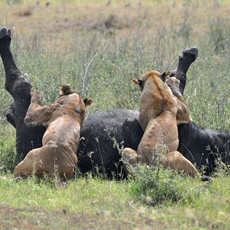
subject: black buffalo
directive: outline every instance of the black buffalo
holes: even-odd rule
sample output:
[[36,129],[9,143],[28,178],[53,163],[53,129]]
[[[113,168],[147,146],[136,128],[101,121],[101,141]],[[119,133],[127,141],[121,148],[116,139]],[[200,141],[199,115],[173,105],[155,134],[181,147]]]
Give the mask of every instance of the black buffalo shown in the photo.
[[[99,111],[88,116],[84,122],[81,134],[81,139],[77,155],[79,160],[79,168],[82,173],[92,170],[97,170],[105,175],[119,177],[121,172],[121,152],[123,147],[130,147],[136,150],[143,134],[143,132],[138,122],[139,112],[125,109],[117,109],[113,110]],[[42,137],[45,131],[45,127],[29,127],[24,122],[24,118],[30,103],[30,91],[32,87],[27,75],[22,75],[15,63],[10,49],[11,37],[11,31],[3,27],[0,32],[0,54],[2,58],[5,71],[6,79],[5,89],[12,95],[14,101],[9,108],[6,116],[8,121],[16,128],[16,136],[17,162],[23,159],[32,148],[37,148],[41,146]],[[191,123],[178,126],[179,134],[179,146],[178,150],[193,163],[200,167],[205,167],[207,175],[211,173],[215,167],[215,158],[220,157],[223,162],[229,162],[229,144],[230,136],[229,132],[220,133],[207,129],[202,128],[192,122]],[[186,83],[186,74],[191,63],[194,62],[198,54],[197,48],[191,48],[184,51],[182,56],[179,56],[178,70],[172,72],[172,76],[176,76],[180,81],[180,89],[183,94]]]

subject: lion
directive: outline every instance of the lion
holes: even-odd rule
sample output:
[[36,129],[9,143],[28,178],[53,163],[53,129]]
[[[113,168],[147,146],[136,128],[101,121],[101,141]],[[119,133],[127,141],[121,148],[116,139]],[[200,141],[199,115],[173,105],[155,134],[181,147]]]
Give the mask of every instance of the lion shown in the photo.
[[164,168],[168,167],[174,170],[183,171],[193,177],[198,177],[199,173],[193,164],[188,160],[179,152],[177,151],[179,143],[177,124],[188,123],[192,120],[190,116],[189,109],[179,90],[180,81],[174,77],[169,78],[171,72],[164,73],[162,74],[155,70],[144,73],[141,79],[133,80],[134,83],[139,85],[142,92],[141,95],[139,122],[144,132],[144,134],[136,151],[130,148],[125,148],[123,152],[123,157],[125,164],[125,168],[128,173],[130,172],[129,165],[135,165],[139,163],[145,163],[149,165],[155,165],[158,163],[162,164]]
[[41,96],[37,91],[31,89],[31,102],[24,120],[27,125],[32,126],[37,126],[42,125],[47,127],[42,140],[42,147],[31,150],[26,156],[24,160],[17,165],[13,173],[14,177],[29,176],[34,175],[38,177],[43,177],[44,173],[48,175],[52,179],[56,177],[60,180],[73,178],[76,165],[78,160],[76,154],[79,143],[80,135],[80,130],[85,117],[85,106],[88,106],[92,104],[92,99],[84,99],[75,91],[71,89],[67,84],[61,87],[58,99],[53,102],[53,103],[43,106]]

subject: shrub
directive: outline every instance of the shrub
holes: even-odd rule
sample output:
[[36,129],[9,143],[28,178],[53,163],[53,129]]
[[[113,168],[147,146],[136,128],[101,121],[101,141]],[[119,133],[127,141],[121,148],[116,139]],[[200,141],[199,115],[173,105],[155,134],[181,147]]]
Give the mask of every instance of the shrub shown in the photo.
[[16,157],[15,140],[11,139],[8,139],[4,140],[0,140],[0,157],[1,155],[0,162],[0,170],[5,172],[12,171],[15,167]]
[[229,17],[219,16],[209,20],[209,34],[211,47],[214,47],[214,51],[217,53],[219,53],[223,51],[227,51],[229,48],[230,41],[229,40],[229,34],[230,22],[228,18]]
[[138,168],[133,169],[133,175],[135,179],[131,183],[130,192],[132,196],[133,196],[138,200],[145,204],[152,205],[164,205],[168,204],[169,205],[178,202],[191,203],[193,199],[199,196],[202,189],[202,185],[194,185],[194,183],[187,183],[188,179],[192,181],[192,179],[185,176],[178,175],[177,173],[172,171],[168,169],[164,169],[160,166],[155,166],[139,165]]

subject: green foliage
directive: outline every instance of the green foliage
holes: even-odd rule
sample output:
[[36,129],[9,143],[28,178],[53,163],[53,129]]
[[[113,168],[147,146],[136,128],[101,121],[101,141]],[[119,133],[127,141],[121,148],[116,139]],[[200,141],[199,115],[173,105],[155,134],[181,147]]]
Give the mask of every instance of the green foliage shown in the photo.
[[213,47],[215,52],[217,53],[221,53],[229,49],[230,45],[230,41],[229,37],[230,33],[230,22],[229,17],[225,16],[218,16],[209,20],[209,24],[210,30],[209,34],[210,38],[210,43],[211,47]]
[[202,186],[194,184],[191,178],[189,178],[190,182],[188,186],[188,178],[178,175],[177,173],[167,169],[165,170],[160,166],[153,166],[139,165],[138,168],[133,169],[133,173],[134,179],[131,183],[130,194],[145,204],[154,205],[171,205],[174,203],[180,202],[184,204],[188,204],[190,203],[199,196],[202,190]]
[[[229,176],[214,178],[212,183],[203,183],[195,179],[180,177],[164,171],[160,168],[161,180],[168,182],[170,180],[180,184],[179,186],[173,185],[167,187],[166,189],[180,187],[183,183],[185,192],[181,192],[184,189],[179,189],[181,195],[185,197],[184,201],[180,201],[172,206],[172,201],[163,199],[162,205],[152,206],[152,202],[147,204],[143,196],[143,203],[137,196],[129,194],[133,189],[133,182],[125,181],[111,181],[89,176],[84,178],[80,177],[62,184],[59,184],[55,181],[42,180],[39,182],[33,177],[23,180],[14,180],[10,174],[0,174],[0,201],[2,218],[0,218],[0,225],[2,229],[16,226],[22,229],[40,228],[45,229],[65,229],[88,228],[108,229],[108,225],[113,229],[131,229],[135,226],[143,227],[147,226],[152,229],[166,229],[170,228],[179,229],[182,227],[186,229],[211,229],[215,228],[224,229],[229,229],[229,224],[230,192],[229,188],[230,184]],[[161,184],[165,191],[166,186]],[[148,196],[147,201],[151,201]]]
[[[216,166],[215,170],[212,174],[213,177],[219,177],[223,178],[229,176],[230,174],[230,165],[228,164],[224,164],[220,158],[218,156],[215,161]],[[227,156],[226,156],[228,160],[229,158],[228,154]]]
[[16,154],[15,145],[15,139],[7,139],[3,140],[0,140],[0,157],[1,155],[0,162],[0,170],[2,170],[6,172],[8,171],[12,171],[15,167]]
[[[98,209],[106,211],[106,210],[110,211],[120,210],[120,205],[124,206],[130,197],[127,191],[129,187],[124,183],[120,183],[113,181],[109,182],[100,178],[93,178],[89,175],[86,177],[81,177],[74,180],[71,180],[65,183],[60,183],[55,180],[43,179],[38,181],[36,177],[30,177],[25,180],[17,180],[6,174],[0,174],[0,203],[9,203],[17,207],[31,207],[38,208],[42,206],[44,208],[51,211],[55,211],[64,208],[70,212],[76,211],[89,213]],[[6,194],[1,192],[8,188]]]
[[14,128],[10,125],[5,122],[7,121],[1,121],[0,119],[0,126],[1,124],[0,133],[0,171],[9,172],[7,171],[12,171],[15,167],[15,162],[17,157],[16,154],[16,148],[15,137],[14,139],[15,132]]

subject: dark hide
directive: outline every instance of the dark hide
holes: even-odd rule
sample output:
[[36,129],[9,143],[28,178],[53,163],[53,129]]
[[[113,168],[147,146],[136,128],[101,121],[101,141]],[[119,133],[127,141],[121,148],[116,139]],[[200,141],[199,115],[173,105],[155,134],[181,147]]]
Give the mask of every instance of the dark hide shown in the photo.
[[111,176],[116,176],[120,177],[119,175],[121,172],[121,166],[120,162],[122,149],[127,146],[132,146],[133,149],[137,149],[138,146],[143,134],[143,132],[138,122],[139,112],[125,109],[116,109],[114,110],[98,111],[93,114],[89,115],[83,124],[81,135],[82,137],[78,150],[79,167],[81,172],[85,172],[93,169],[97,170],[98,169],[104,174]]
[[[110,176],[119,176],[120,170],[120,161],[121,157],[120,153],[123,147],[130,147],[136,150],[142,136],[143,132],[138,122],[138,111],[116,109],[116,110],[99,111],[88,116],[84,122],[81,134],[81,139],[78,152],[79,162],[79,169],[83,173],[93,169],[97,169],[101,172]],[[41,142],[45,129],[44,127],[30,127],[24,124],[24,118],[30,103],[30,95],[31,85],[26,75],[23,76],[14,62],[10,49],[11,33],[4,27],[0,32],[0,52],[4,65],[6,76],[6,83],[5,88],[12,96],[14,100],[7,112],[7,119],[16,129],[17,151],[18,161],[22,160],[32,148],[37,148],[41,146]],[[208,166],[207,172],[210,173],[215,165],[213,152],[217,153],[225,163],[225,152],[229,157],[229,145],[230,135],[227,133],[218,133],[211,130],[200,128],[194,123],[184,125],[179,125],[179,151],[187,157],[192,163],[196,163],[199,166]],[[195,48],[191,48],[183,51],[183,56],[179,56],[178,70],[172,72],[172,76],[176,76],[181,82],[180,87],[182,94],[186,83],[186,74],[189,67],[196,58],[199,51]]]
[[179,62],[177,70],[174,70],[171,75],[171,77],[174,76],[178,79],[180,80],[180,84],[179,88],[182,94],[183,95],[186,83],[187,77],[186,75],[188,70],[190,66],[196,59],[198,55],[198,49],[194,47],[187,49],[184,52],[183,50],[183,55],[179,55]]
[[[81,172],[91,171],[94,166],[100,166],[100,172],[104,172],[108,175],[120,173],[120,166],[119,162],[120,158],[120,149],[123,147],[130,147],[136,150],[143,134],[143,132],[138,122],[139,111],[123,110],[116,109],[116,110],[99,111],[88,116],[83,125],[82,136],[85,138],[81,140],[78,152],[79,154],[79,167]],[[180,152],[188,159],[199,168],[205,168],[205,174],[209,175],[215,169],[215,161],[218,157],[225,163],[230,163],[229,145],[230,137],[230,132],[218,132],[200,127],[193,122],[186,124],[178,125],[179,137],[179,144],[178,151]],[[91,155],[91,158],[86,155]]]
[[204,167],[207,175],[209,175],[213,171],[216,166],[216,161],[218,157],[223,163],[230,163],[230,152],[229,150],[230,134],[228,131],[222,132],[218,132],[200,127],[192,121],[190,124],[183,124],[178,126],[179,136],[179,144],[178,151],[182,153],[185,157],[200,168]]
[[0,31],[0,53],[4,66],[6,77],[5,87],[8,92],[13,96],[14,102],[10,107],[7,114],[7,120],[13,124],[16,129],[16,142],[17,156],[16,163],[22,160],[31,149],[40,147],[43,135],[45,128],[43,127],[31,127],[27,126],[24,122],[24,118],[30,103],[30,95],[31,85],[27,78],[23,76],[17,67],[15,63],[10,49],[11,35],[11,31],[4,28]]

